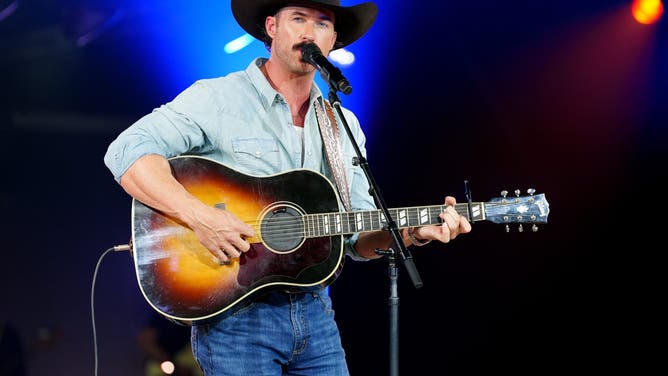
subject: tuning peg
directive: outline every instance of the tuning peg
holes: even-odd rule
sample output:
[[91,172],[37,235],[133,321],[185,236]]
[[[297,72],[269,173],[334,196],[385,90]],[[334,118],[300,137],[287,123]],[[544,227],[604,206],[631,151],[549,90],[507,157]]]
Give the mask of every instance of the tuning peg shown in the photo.
[[521,193],[521,191],[519,189],[516,189],[514,192],[517,197],[519,197]]
[[505,228],[506,233],[509,233],[510,232],[510,228],[508,224],[507,225],[506,223]]
[[518,230],[520,233],[523,232],[523,226],[524,225],[520,224],[519,223]]
[[538,230],[538,226],[535,224],[533,224],[532,228],[532,232],[537,232]]
[[506,190],[502,190],[500,193],[502,197],[505,197],[503,198],[507,197],[508,191]]
[[533,196],[535,194],[536,190],[532,188],[528,188],[530,189],[527,189],[527,193],[531,196]]

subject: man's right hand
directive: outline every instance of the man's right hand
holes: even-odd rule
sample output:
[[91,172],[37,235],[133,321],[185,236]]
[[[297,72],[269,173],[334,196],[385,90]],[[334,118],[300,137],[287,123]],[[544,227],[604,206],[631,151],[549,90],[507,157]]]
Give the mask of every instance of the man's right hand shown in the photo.
[[255,237],[255,231],[253,227],[245,223],[233,214],[226,210],[208,206],[202,203],[191,214],[188,224],[198,238],[202,245],[206,247],[222,264],[230,263],[232,259],[240,256],[242,252],[247,252],[250,248],[250,243],[245,239]]

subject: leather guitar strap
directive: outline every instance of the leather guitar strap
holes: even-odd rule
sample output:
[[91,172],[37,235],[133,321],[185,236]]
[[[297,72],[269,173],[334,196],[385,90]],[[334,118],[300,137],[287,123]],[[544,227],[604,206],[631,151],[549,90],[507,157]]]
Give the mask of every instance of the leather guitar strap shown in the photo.
[[348,181],[346,175],[346,171],[343,165],[343,155],[341,149],[338,125],[333,111],[331,106],[328,102],[319,98],[314,101],[314,106],[318,123],[325,148],[328,162],[336,183],[338,191],[344,206],[347,211],[352,211],[350,195],[348,188]]

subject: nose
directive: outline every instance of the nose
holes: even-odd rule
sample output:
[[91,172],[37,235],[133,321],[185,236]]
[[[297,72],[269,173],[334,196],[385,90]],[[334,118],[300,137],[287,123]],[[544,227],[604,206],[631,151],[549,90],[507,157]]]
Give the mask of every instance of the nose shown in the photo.
[[314,25],[310,22],[306,22],[303,27],[301,34],[301,39],[306,41],[313,42],[315,39],[313,29],[314,31]]

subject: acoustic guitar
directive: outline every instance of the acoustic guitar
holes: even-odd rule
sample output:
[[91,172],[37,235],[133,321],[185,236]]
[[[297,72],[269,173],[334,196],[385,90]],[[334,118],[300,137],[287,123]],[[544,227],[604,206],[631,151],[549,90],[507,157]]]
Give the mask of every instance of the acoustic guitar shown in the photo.
[[[274,288],[305,287],[330,284],[340,273],[344,260],[343,237],[352,233],[382,230],[388,225],[381,209],[341,212],[336,189],[325,176],[312,170],[298,169],[263,177],[248,175],[205,157],[180,156],[169,159],[173,175],[187,190],[203,202],[229,211],[256,229],[256,237],[248,239],[251,249],[227,265],[223,265],[200,243],[192,230],[179,221],[136,200],[132,201],[132,250],[136,274],[142,294],[153,308],[166,317],[183,324],[190,325],[217,315],[259,291]],[[548,222],[549,206],[544,195],[532,192],[528,196],[499,197],[486,202],[456,203],[455,210],[471,221],[489,221],[508,224],[525,223],[539,224]],[[447,208],[444,204],[390,209],[389,213],[399,228],[440,224],[439,214]]]

